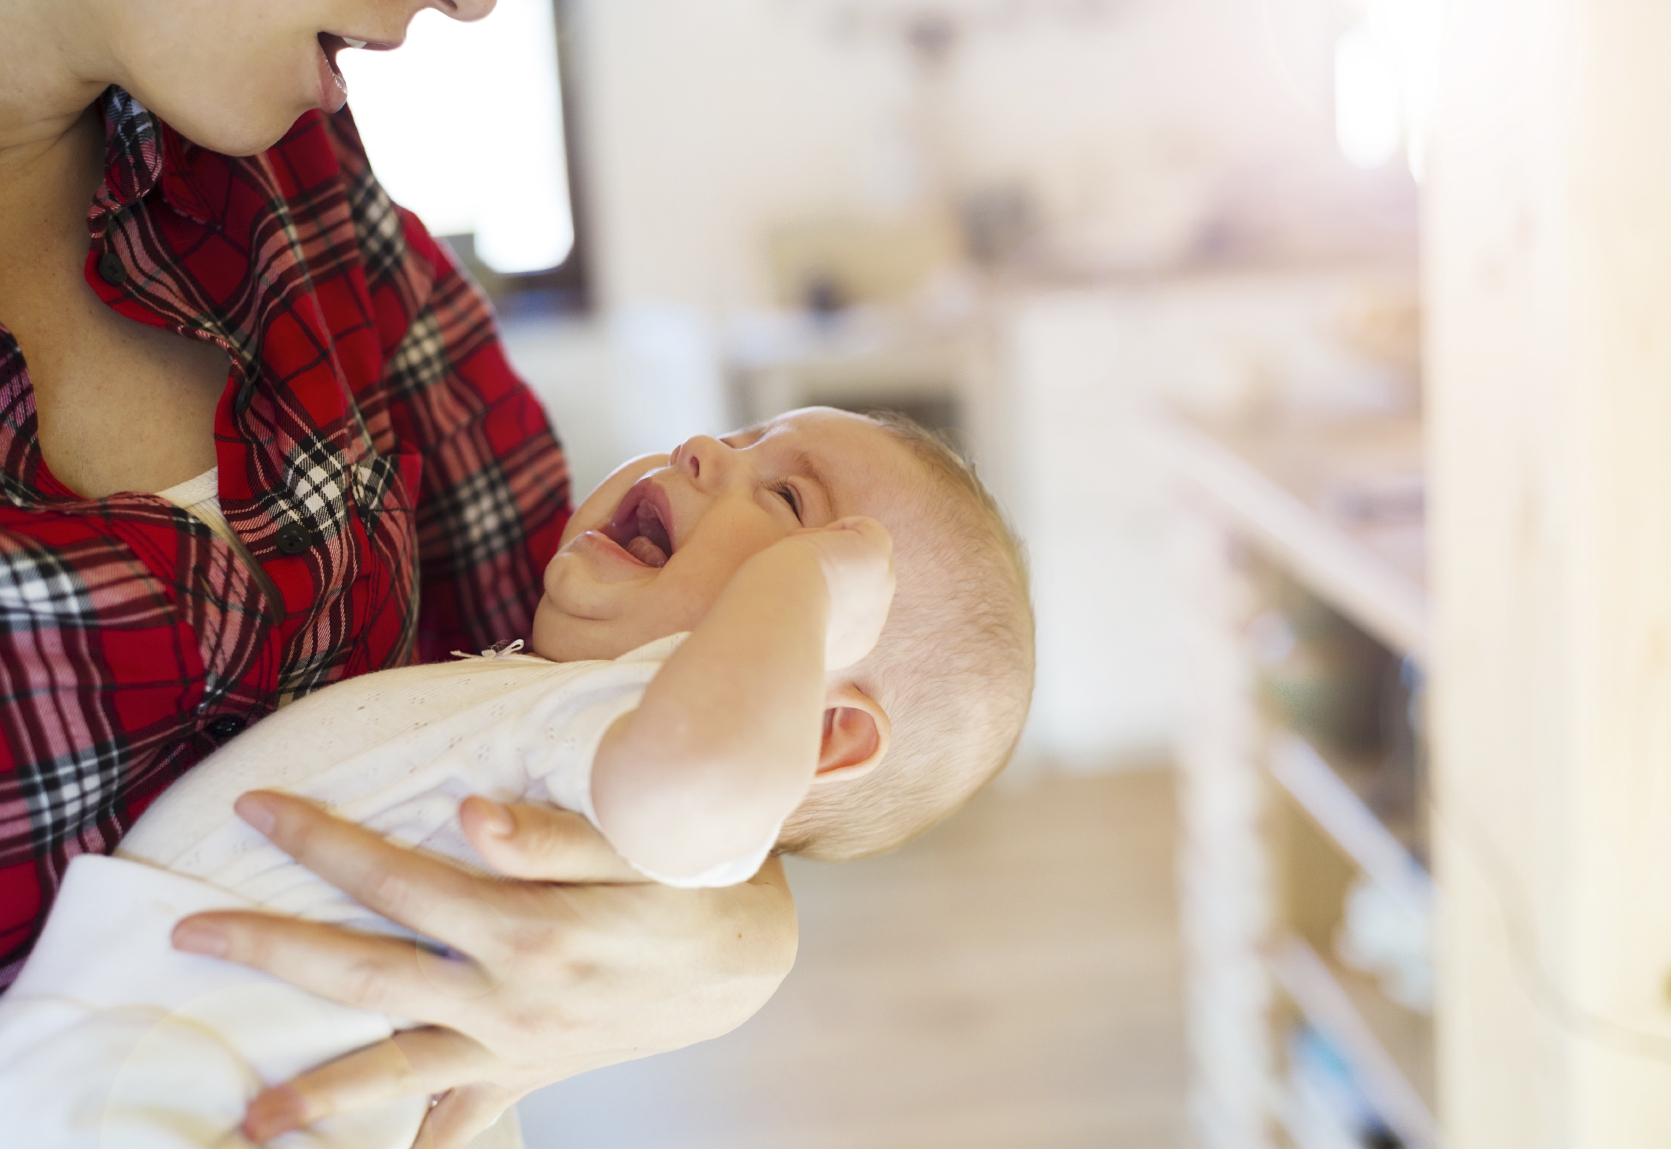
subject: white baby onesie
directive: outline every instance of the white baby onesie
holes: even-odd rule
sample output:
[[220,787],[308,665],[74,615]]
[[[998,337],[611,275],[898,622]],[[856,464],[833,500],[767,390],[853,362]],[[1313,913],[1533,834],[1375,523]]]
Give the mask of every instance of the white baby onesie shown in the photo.
[[[248,1144],[236,1131],[246,1104],[261,1088],[393,1033],[403,1020],[337,1005],[242,966],[173,951],[168,937],[181,916],[211,908],[256,908],[371,930],[406,934],[299,865],[234,816],[231,803],[246,790],[271,787],[314,799],[396,841],[482,866],[458,828],[457,804],[471,793],[502,801],[554,804],[595,819],[590,792],[591,763],[603,735],[616,718],[638,706],[646,686],[685,636],[676,634],[608,662],[558,663],[515,654],[404,668],[361,676],[318,691],[256,724],[174,784],[137,822],[114,857],[82,856],[72,862],[37,946],[0,1007],[0,1143],[42,1149],[234,1149]],[[275,1146],[408,1149],[423,1115],[426,1099],[413,1098],[282,1137]],[[726,885],[751,877],[775,843],[775,832],[752,853],[677,885]]]

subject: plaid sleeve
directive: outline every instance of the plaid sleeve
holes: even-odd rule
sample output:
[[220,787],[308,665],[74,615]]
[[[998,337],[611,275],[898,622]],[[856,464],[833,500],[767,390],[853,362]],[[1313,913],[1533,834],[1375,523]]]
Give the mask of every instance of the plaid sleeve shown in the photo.
[[385,350],[380,401],[399,450],[417,453],[423,466],[417,516],[421,588],[416,657],[431,661],[454,649],[482,649],[498,640],[529,635],[545,569],[570,513],[567,465],[544,411],[505,357],[490,304],[416,217],[393,204],[371,172],[347,110],[330,121],[344,170],[350,177],[350,206],[361,242],[367,280]]

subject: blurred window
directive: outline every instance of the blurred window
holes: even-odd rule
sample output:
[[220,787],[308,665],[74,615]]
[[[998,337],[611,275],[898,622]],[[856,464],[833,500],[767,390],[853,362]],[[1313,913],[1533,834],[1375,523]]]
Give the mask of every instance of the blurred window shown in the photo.
[[349,83],[350,103],[376,173],[395,201],[415,212],[435,235],[470,236],[476,260],[504,275],[550,271],[566,263],[575,247],[576,234],[570,194],[554,0],[500,0],[492,14],[481,22],[461,23],[432,10],[421,11],[412,22],[407,42],[396,52],[343,51],[338,61]]
[[1403,141],[1404,129],[1396,61],[1370,27],[1361,26],[1345,33],[1337,43],[1335,58],[1336,123],[1338,143],[1345,157],[1357,166],[1368,168],[1380,167],[1397,154]]
[[1341,151],[1354,165],[1375,168],[1390,160],[1403,146],[1412,175],[1419,181],[1423,174],[1428,135],[1437,109],[1441,52],[1447,0],[1358,0],[1362,19],[1338,39],[1335,54],[1336,128]]

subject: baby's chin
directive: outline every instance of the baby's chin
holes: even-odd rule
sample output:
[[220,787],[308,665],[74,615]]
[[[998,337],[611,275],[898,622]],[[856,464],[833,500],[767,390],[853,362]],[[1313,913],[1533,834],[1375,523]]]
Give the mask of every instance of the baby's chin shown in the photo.
[[644,644],[613,622],[572,616],[553,603],[548,595],[543,597],[536,611],[529,646],[531,652],[550,661],[559,662],[613,660]]
[[532,653],[552,661],[575,661],[575,655],[565,650],[564,635],[566,624],[572,625],[572,621],[553,604],[548,596],[542,596],[533,622],[530,646]]

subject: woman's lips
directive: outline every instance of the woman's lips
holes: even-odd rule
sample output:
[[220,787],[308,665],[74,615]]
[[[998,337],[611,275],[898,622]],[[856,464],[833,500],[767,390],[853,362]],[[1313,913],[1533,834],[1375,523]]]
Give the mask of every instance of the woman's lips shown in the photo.
[[340,110],[347,103],[347,83],[336,63],[336,55],[348,44],[344,38],[330,33],[320,32],[317,38],[319,46],[317,56],[320,107],[331,115]]

